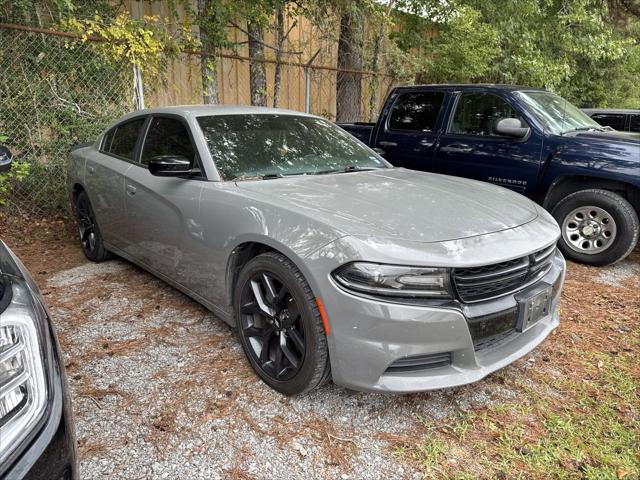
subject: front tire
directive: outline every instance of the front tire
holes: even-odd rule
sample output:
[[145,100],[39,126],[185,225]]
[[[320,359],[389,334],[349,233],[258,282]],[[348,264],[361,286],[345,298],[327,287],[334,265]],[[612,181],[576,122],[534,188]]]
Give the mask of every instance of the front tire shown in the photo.
[[561,228],[559,247],[565,256],[575,261],[596,266],[610,265],[621,260],[631,253],[637,243],[640,230],[638,215],[627,200],[612,192],[600,189],[589,189],[572,193],[557,203],[551,212]]
[[101,262],[113,257],[111,253],[105,249],[103,241],[92,206],[85,191],[81,191],[78,195],[75,204],[75,211],[79,232],[80,241],[82,249],[87,259],[94,262]]
[[286,395],[296,395],[305,393],[319,387],[329,379],[330,371],[328,347],[322,321],[315,298],[304,276],[290,260],[278,253],[270,252],[257,256],[248,262],[239,275],[234,294],[234,305],[237,329],[245,353],[253,368],[263,381],[276,390]]

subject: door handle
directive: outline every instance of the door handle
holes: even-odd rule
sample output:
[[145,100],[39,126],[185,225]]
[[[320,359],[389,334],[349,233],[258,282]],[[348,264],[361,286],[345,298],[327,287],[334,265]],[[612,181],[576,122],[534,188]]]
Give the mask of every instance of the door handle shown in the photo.
[[475,149],[474,148],[466,144],[451,144],[441,148],[441,151],[445,152],[458,153],[467,153],[471,152]]
[[378,147],[374,147],[373,150],[373,151],[382,156],[384,156],[386,152],[385,151],[384,149]]
[[87,166],[87,170],[88,174],[93,174],[95,170],[96,169],[92,166]]
[[393,147],[397,146],[397,143],[392,141],[379,141],[378,144],[378,146],[385,147]]
[[128,184],[126,186],[127,194],[129,194],[131,196],[135,195],[136,191],[137,191],[135,186]]

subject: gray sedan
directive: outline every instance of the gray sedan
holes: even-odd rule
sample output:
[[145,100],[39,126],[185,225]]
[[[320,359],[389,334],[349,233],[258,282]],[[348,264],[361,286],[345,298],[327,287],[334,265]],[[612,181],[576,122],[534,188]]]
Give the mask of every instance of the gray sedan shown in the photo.
[[77,217],[82,248],[89,260],[102,261],[115,254],[139,265],[195,299],[236,328],[246,356],[258,375],[274,389],[289,395],[310,391],[331,378],[339,385],[366,391],[409,392],[454,386],[476,381],[531,351],[559,324],[558,305],[566,264],[555,246],[560,232],[552,216],[531,201],[508,190],[476,181],[391,167],[383,158],[336,126],[321,118],[290,111],[245,107],[192,106],[139,111],[119,119],[92,144],[71,152],[68,188]]

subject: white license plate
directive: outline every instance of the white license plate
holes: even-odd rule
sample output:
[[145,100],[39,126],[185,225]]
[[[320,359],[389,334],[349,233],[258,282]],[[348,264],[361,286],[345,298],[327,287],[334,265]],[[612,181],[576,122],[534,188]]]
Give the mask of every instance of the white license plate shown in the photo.
[[517,330],[521,332],[525,331],[540,320],[550,314],[552,298],[552,286],[546,284],[539,287],[527,294],[518,297],[519,309],[518,321],[516,326]]

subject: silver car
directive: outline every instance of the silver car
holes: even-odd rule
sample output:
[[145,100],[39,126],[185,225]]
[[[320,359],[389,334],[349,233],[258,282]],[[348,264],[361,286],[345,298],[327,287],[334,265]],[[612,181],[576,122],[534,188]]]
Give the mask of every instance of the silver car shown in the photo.
[[336,126],[322,118],[289,111],[248,107],[194,106],[144,110],[122,117],[92,144],[71,151],[68,185],[78,222],[82,247],[89,260],[102,261],[115,254],[139,265],[195,299],[236,328],[246,356],[258,375],[275,390],[290,395],[308,392],[331,378],[337,384],[364,391],[411,392],[454,386],[476,381],[531,351],[559,324],[558,305],[566,264],[555,246],[560,232],[552,216],[531,201],[508,190],[475,181],[391,167],[383,158]]

